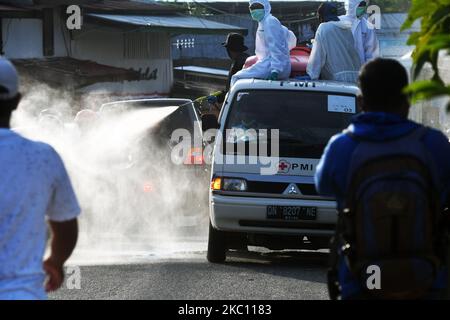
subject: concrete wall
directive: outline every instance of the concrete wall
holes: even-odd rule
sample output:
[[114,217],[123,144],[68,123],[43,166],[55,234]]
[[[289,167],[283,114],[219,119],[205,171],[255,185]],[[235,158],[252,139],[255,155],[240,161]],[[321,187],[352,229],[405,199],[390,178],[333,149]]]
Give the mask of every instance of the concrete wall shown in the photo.
[[[2,19],[2,33],[5,56],[8,58],[13,59],[43,58],[43,45],[42,22],[40,19]],[[58,11],[54,10],[54,46],[55,52],[54,56],[58,57],[67,56],[63,34],[63,29],[61,25],[65,21],[62,21]],[[69,36],[66,30],[65,31],[66,40]]]
[[43,57],[42,34],[42,21],[38,19],[2,19],[3,43],[3,49],[6,57],[12,59],[41,58]]

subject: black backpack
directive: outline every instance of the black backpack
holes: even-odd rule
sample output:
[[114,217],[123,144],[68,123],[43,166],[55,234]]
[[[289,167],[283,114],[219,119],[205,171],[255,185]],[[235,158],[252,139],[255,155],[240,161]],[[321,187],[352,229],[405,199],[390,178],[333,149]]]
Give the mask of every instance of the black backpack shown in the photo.
[[[352,156],[350,168],[344,209],[339,214],[336,234],[331,246],[332,268],[329,274],[329,289],[332,297],[337,295],[337,266],[339,257],[343,258],[348,268],[364,289],[363,295],[369,298],[390,299],[414,299],[422,297],[429,291],[433,284],[438,270],[443,262],[443,255],[440,247],[441,239],[438,230],[438,222],[441,211],[440,201],[436,185],[437,177],[433,162],[422,140],[428,128],[420,127],[409,134],[394,140],[378,142],[362,140],[346,132],[351,137],[359,142]],[[378,281],[372,282],[375,272],[379,273]],[[368,285],[368,281],[376,286]]]

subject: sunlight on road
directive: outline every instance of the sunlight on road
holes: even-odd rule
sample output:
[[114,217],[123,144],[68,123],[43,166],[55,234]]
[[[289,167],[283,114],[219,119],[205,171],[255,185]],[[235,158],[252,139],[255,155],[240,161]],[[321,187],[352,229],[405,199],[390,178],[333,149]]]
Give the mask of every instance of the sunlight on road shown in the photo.
[[[84,238],[81,236],[79,244],[67,264],[68,265],[97,265],[120,264],[149,263],[156,261],[171,259],[186,259],[205,256],[207,241],[206,237],[196,237],[194,236],[173,238],[151,237],[132,237],[118,241],[112,236],[105,235],[97,238]],[[106,248],[95,247],[95,241],[100,241],[103,243],[111,243]],[[92,242],[92,246],[88,245]]]

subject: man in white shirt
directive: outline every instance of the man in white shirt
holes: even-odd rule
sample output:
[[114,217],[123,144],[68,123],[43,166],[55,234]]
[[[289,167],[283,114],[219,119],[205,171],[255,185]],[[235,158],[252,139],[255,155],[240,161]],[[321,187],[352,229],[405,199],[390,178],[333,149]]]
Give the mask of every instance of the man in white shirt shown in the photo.
[[[64,279],[63,266],[75,247],[78,233],[77,217],[80,213],[80,208],[64,165],[60,157],[52,147],[44,143],[36,142],[26,139],[9,129],[10,116],[18,106],[21,96],[18,90],[19,81],[16,69],[8,60],[0,58],[0,166],[1,170],[0,189],[0,300],[11,299],[47,299],[46,293],[58,289],[62,284]],[[46,235],[47,230],[46,219],[51,230],[50,255],[43,263],[43,258],[47,240]]]

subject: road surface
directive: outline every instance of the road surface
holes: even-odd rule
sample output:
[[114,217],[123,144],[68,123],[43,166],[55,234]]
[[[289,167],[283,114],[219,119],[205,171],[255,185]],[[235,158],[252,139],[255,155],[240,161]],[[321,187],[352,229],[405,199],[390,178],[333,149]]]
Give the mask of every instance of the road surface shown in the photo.
[[[206,261],[206,239],[188,240],[173,244],[162,249],[157,246],[145,250],[134,244],[131,250],[124,250],[124,245],[120,249],[93,251],[87,249],[78,251],[68,265],[72,268],[65,284],[60,290],[49,295],[49,299],[218,299],[327,299],[326,277],[327,252],[293,251],[274,252],[253,248],[259,251],[243,252],[231,252],[225,264],[211,264]],[[76,284],[70,277],[76,268],[79,268],[80,281]],[[136,241],[130,241],[126,247],[130,248]]]

